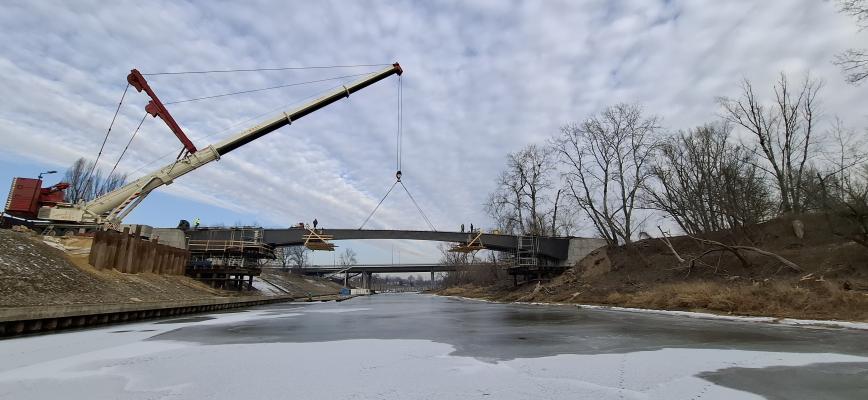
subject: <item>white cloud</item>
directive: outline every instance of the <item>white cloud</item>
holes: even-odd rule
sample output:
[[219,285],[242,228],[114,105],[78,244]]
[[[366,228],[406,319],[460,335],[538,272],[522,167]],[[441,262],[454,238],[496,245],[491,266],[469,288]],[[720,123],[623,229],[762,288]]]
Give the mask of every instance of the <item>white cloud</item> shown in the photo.
[[[404,180],[437,226],[446,229],[469,221],[484,226],[482,205],[507,154],[530,142],[542,142],[566,122],[581,119],[609,104],[622,101],[645,103],[647,111],[660,114],[670,129],[686,128],[716,118],[715,96],[734,94],[738,80],[747,77],[763,87],[781,70],[797,75],[810,71],[827,82],[823,97],[826,114],[838,114],[853,126],[865,126],[864,88],[848,86],[830,61],[835,53],[866,39],[851,20],[836,13],[831,2],[781,0],[762,2],[661,1],[655,2],[564,1],[490,2],[203,2],[5,2],[0,13],[0,131],[4,151],[63,166],[81,155],[94,156],[132,66],[145,72],[295,65],[401,62],[404,67]],[[315,216],[332,226],[353,227],[360,223],[393,181],[396,80],[378,84],[233,153],[173,184],[167,192],[262,217],[264,223],[280,225]],[[314,85],[170,106],[177,120],[201,147],[230,134],[229,126],[326,89],[334,83]],[[152,84],[166,101],[338,75],[346,71],[315,71],[151,77]],[[162,122],[149,118],[122,166],[130,172],[179,147]],[[141,116],[146,96],[131,91],[105,152],[111,165]],[[379,211],[372,226],[424,229],[424,223],[401,192]]]

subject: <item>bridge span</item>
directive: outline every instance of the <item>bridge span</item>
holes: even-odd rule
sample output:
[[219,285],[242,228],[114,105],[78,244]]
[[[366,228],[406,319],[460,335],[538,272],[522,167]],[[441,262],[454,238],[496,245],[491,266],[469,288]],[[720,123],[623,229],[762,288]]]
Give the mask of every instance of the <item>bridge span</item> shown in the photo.
[[[373,240],[377,239],[434,241],[438,242],[469,243],[478,233],[401,230],[322,229],[316,229],[317,234],[331,237],[333,241],[348,240]],[[595,238],[538,236],[534,238],[536,242],[535,251],[537,257],[547,265],[571,265],[592,251],[606,244],[602,239]],[[303,245],[309,230],[302,228],[289,228],[285,229],[262,229],[262,242],[278,247]],[[521,236],[490,233],[482,233],[478,240],[485,249],[506,252],[516,252]],[[233,240],[233,228],[201,228],[187,233],[190,240]]]

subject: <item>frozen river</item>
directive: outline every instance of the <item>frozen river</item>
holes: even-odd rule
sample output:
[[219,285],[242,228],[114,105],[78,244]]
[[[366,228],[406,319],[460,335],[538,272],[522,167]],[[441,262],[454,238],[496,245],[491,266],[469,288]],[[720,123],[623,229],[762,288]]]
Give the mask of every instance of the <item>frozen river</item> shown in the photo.
[[285,303],[241,311],[137,323],[0,341],[0,399],[406,399],[849,399],[868,399],[868,335],[866,331],[796,327],[578,308],[570,306],[502,305],[423,295],[378,295],[337,303]]

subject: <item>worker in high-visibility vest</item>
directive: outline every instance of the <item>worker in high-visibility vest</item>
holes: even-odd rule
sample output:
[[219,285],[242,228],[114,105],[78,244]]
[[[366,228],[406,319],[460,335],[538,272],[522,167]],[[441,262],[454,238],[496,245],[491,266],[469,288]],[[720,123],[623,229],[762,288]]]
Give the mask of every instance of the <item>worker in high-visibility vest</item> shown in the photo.
[[200,220],[197,216],[194,221],[194,229],[198,229],[198,228],[200,225]]

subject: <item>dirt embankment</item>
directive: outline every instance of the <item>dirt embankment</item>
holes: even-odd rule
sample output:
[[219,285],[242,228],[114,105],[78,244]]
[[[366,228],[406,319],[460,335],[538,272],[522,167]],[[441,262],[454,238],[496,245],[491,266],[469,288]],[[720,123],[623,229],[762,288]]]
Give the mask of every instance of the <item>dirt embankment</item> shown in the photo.
[[279,295],[290,295],[294,297],[312,297],[332,295],[338,294],[342,286],[334,282],[328,280],[293,274],[273,269],[265,269],[257,279],[265,284],[263,285],[256,285],[264,292]]
[[11,307],[41,305],[92,304],[117,304],[185,300],[211,299],[215,297],[238,296],[240,293],[217,290],[188,277],[147,274],[126,274],[111,270],[97,270],[87,264],[88,238],[49,239],[47,244],[41,236],[0,229],[0,307]]
[[797,264],[798,270],[787,267],[774,258],[747,251],[739,251],[743,261],[728,251],[717,251],[715,246],[685,236],[671,237],[671,244],[682,258],[691,260],[713,249],[694,262],[679,262],[662,239],[649,239],[640,241],[631,246],[598,249],[551,282],[533,283],[513,287],[511,282],[502,282],[482,287],[472,285],[445,289],[439,293],[504,301],[529,301],[597,304],[643,308],[704,311],[732,314],[817,319],[832,319],[868,321],[868,249],[833,235],[822,217],[808,216],[801,219],[804,225],[804,236],[800,239],[795,235],[792,219],[779,219],[735,232],[716,232],[703,237],[731,245],[751,246],[775,253]]

